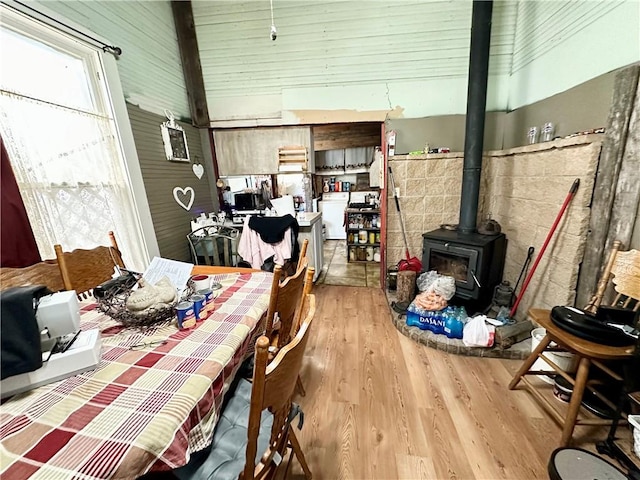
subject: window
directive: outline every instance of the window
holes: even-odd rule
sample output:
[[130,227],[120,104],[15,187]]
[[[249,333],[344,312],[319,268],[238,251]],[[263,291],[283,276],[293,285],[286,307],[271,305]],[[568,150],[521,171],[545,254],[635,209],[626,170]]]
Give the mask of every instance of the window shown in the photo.
[[66,251],[78,248],[92,248],[100,244],[108,244],[107,232],[113,229],[128,267],[142,269],[147,261],[140,224],[133,200],[132,193],[107,88],[99,50],[2,6],[2,23],[0,27],[0,41],[2,45],[2,72],[0,76],[0,128],[42,258],[55,258],[53,244],[60,243]]

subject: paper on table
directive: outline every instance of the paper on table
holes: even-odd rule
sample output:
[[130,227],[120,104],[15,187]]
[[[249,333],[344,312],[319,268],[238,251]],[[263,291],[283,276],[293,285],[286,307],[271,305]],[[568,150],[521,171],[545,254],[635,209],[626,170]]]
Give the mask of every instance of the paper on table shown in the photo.
[[192,272],[193,264],[158,257],[154,257],[149,266],[144,273],[143,278],[149,283],[154,284],[159,281],[162,277],[166,276],[177,289],[180,296],[186,287]]

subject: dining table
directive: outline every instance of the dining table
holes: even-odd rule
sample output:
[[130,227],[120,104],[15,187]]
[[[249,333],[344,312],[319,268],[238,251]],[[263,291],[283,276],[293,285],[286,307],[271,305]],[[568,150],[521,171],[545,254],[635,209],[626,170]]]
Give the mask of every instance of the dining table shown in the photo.
[[8,398],[0,406],[0,476],[9,480],[26,478],[43,479],[71,478],[84,479],[132,479],[149,472],[168,471],[186,464],[193,453],[209,447],[225,394],[242,362],[252,350],[255,341],[262,332],[270,295],[272,273],[255,270],[226,267],[193,266],[192,274],[210,274],[213,281],[221,284],[210,316],[189,329],[179,330],[175,319],[140,329],[125,327],[99,310],[94,300],[81,303],[81,330],[99,329],[101,336],[101,358],[97,368]]

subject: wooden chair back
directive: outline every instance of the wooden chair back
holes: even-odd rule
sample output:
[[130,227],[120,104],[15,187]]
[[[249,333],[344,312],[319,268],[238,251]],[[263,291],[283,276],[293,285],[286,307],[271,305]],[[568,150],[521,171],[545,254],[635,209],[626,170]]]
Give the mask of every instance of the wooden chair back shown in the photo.
[[[281,349],[273,360],[269,364],[269,339],[263,335],[256,343],[256,348],[248,429],[248,441],[246,453],[247,460],[244,471],[243,479],[271,477],[277,467],[272,460],[277,453],[283,457],[290,439],[289,418],[293,394],[309,336],[310,327],[315,314],[315,297],[309,294],[304,320],[295,338]],[[257,466],[252,462],[256,457],[257,443],[261,414],[266,408],[274,415],[269,446]],[[304,468],[308,468],[300,450],[297,455]]]
[[308,248],[309,240],[305,238],[300,249],[298,262],[296,270],[298,270],[304,266],[304,258],[305,260],[306,258],[308,263],[308,258],[307,258],[306,254]]
[[266,330],[265,335],[272,339],[276,336],[274,330],[274,323],[276,312],[281,322],[277,342],[277,348],[280,348],[289,342],[295,333],[293,328],[297,321],[298,307],[301,301],[306,279],[309,271],[311,270],[313,275],[314,269],[308,267],[305,259],[302,259],[303,265],[293,276],[287,277],[282,283],[283,273],[283,268],[277,264],[274,270],[270,297],[270,301],[267,313]]
[[0,291],[12,287],[28,285],[46,285],[52,292],[57,292],[65,289],[65,287],[57,261],[46,261],[22,268],[0,268]]
[[124,264],[113,233],[109,232],[111,246],[99,246],[93,249],[77,249],[70,252],[64,252],[61,245],[57,244],[54,247],[58,264],[63,281],[66,290],[75,290],[79,298],[83,299],[91,295],[93,288],[112,278],[114,271],[114,265],[124,269]]
[[[239,236],[239,230],[229,227],[213,226],[215,227],[206,226],[198,229],[187,235],[188,240],[195,265],[202,264],[213,266],[235,266],[237,262],[237,243]],[[199,259],[203,259],[202,263]]]
[[595,313],[604,300],[607,295],[607,290],[611,284],[614,291],[613,299],[610,305],[632,309],[634,312],[640,310],[640,250],[619,251],[622,245],[620,241],[615,241],[611,251],[606,265],[604,271],[598,284],[596,292],[591,301],[587,306],[585,310]]
[[292,335],[296,335],[301,325],[302,320],[308,309],[308,302],[313,289],[313,278],[315,274],[315,268],[310,266],[307,270],[305,277],[304,285],[299,307],[295,316],[293,325],[292,326]]

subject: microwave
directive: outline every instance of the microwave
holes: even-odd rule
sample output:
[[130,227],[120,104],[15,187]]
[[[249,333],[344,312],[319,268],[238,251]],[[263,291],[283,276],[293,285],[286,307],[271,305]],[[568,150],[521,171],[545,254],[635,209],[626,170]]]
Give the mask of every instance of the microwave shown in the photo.
[[256,210],[264,210],[266,207],[265,202],[261,194],[257,193],[237,193],[234,197],[235,210],[239,211]]

